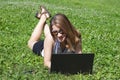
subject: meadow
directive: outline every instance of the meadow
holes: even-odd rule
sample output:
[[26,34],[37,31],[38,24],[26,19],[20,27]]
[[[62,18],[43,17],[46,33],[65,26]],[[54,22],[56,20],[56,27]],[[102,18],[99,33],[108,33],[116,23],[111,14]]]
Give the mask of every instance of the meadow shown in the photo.
[[[0,80],[120,80],[120,4],[119,6],[120,1],[118,0],[0,0]],[[28,48],[27,43],[34,28],[38,21],[35,17],[35,13],[39,10],[39,5],[44,5],[51,12],[52,16],[57,13],[64,13],[75,27],[77,29],[81,32],[82,36],[82,43],[83,53],[93,53],[95,54],[93,70],[93,74],[92,75],[90,74],[86,75],[80,74],[71,75],[67,76],[62,74],[50,74],[46,68],[44,68],[43,63],[43,57],[38,56],[36,55]],[[47,22],[49,23],[49,19]],[[44,34],[43,37],[44,39]]]

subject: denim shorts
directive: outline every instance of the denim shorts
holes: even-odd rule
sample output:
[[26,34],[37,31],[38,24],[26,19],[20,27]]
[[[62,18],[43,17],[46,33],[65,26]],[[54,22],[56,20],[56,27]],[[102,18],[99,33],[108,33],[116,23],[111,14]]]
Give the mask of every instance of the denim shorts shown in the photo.
[[41,40],[37,42],[33,45],[33,52],[37,55],[41,56],[41,53],[44,47],[44,40]]

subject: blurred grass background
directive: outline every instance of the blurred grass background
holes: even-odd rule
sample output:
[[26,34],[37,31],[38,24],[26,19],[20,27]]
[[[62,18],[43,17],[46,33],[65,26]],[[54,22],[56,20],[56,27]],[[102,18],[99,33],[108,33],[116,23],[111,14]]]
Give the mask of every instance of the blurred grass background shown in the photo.
[[[120,4],[119,6],[120,1],[118,0],[0,0],[0,80],[57,80],[90,80],[119,80],[120,78]],[[44,5],[51,12],[52,16],[57,13],[64,13],[78,30],[81,32],[82,36],[82,41],[83,53],[89,53],[91,52],[95,54],[95,57],[93,69],[93,74],[91,75],[84,75],[80,74],[72,75],[68,76],[60,74],[49,74],[48,70],[45,69],[43,65],[43,58],[35,55],[32,52],[27,46],[27,42],[34,28],[38,21],[34,16],[35,16],[36,11],[38,11],[40,5]]]

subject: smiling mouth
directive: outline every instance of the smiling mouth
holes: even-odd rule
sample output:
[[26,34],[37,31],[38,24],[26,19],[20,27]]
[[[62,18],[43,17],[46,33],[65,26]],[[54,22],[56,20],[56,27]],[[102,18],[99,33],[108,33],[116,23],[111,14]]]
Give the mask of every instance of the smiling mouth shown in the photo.
[[61,38],[57,38],[60,40],[64,39],[60,37]]
[[65,37],[61,36],[57,38],[62,39]]
[[64,39],[64,37],[60,36],[62,37],[58,37],[58,40],[63,41]]

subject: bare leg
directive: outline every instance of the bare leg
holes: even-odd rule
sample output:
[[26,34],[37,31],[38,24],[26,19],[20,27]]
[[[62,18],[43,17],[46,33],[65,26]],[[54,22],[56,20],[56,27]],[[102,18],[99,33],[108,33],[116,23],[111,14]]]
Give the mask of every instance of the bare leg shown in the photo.
[[28,42],[28,45],[30,49],[33,49],[33,45],[40,39],[42,32],[43,28],[44,30],[45,37],[44,42],[44,66],[48,67],[49,69],[51,65],[51,59],[52,47],[54,43],[54,41],[50,33],[50,30],[48,24],[46,24],[46,19],[50,17],[50,15],[48,13],[43,13],[44,12],[46,11],[44,10],[46,9],[42,8],[42,12],[40,12],[44,14],[41,15],[40,18],[40,19],[38,23],[32,33],[30,38]]
[[54,43],[54,41],[50,32],[50,30],[48,24],[46,24],[44,28],[45,39],[44,40],[44,66],[48,67],[50,70],[51,62],[51,57],[52,51],[52,47]]
[[30,49],[33,49],[33,45],[40,39],[42,32],[44,25],[45,27],[46,16],[44,15],[42,15],[38,23],[32,33],[30,38],[28,42],[28,45]]
[[45,24],[44,29],[44,33],[46,38],[49,34],[51,35],[50,31],[49,26],[48,24]]
[[40,39],[42,32],[43,28],[44,30],[45,37],[44,44],[44,66],[48,67],[49,69],[51,65],[51,57],[52,47],[54,43],[54,41],[50,33],[49,27],[48,24],[45,23],[46,19],[46,16],[42,15],[41,18],[35,28],[28,42],[28,47],[29,45],[30,49],[33,49],[33,45]]

